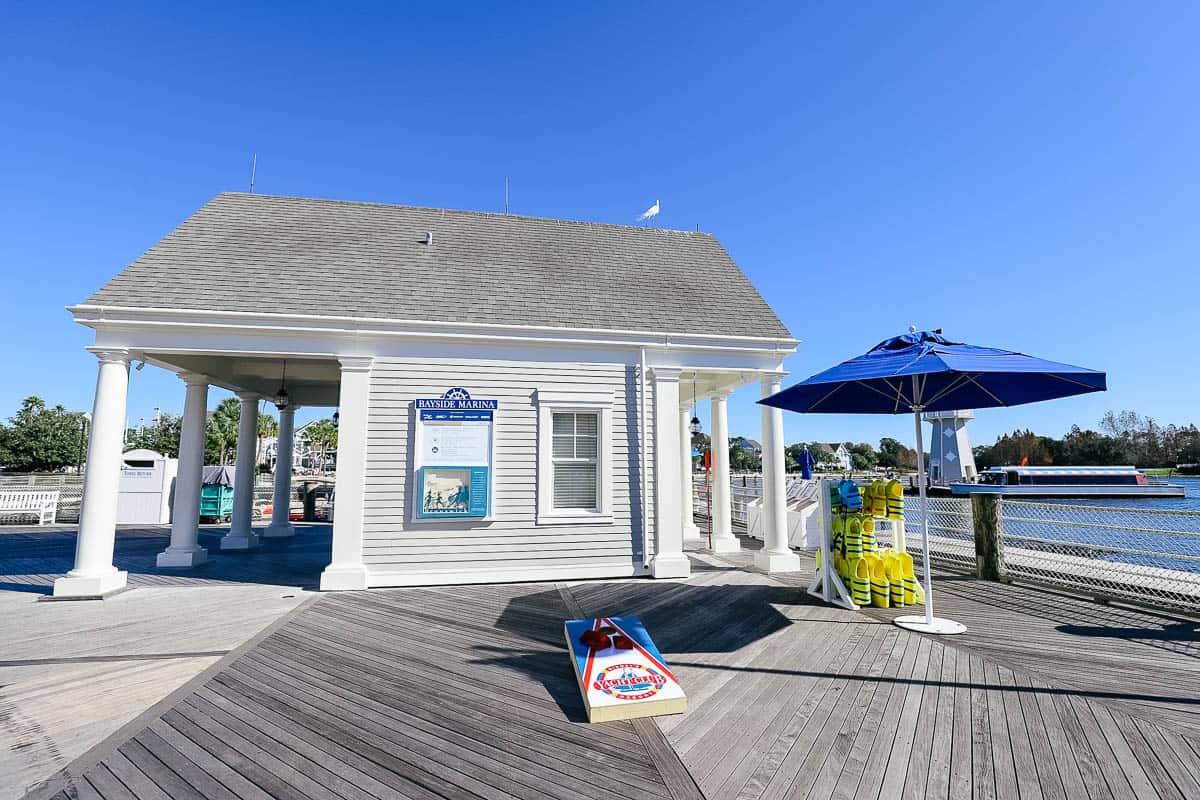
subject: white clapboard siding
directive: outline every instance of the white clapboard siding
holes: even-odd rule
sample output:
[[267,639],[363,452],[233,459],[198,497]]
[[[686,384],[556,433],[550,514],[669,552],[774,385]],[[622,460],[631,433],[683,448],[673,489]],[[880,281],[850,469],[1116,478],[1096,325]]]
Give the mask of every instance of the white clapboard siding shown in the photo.
[[[471,360],[376,359],[372,366],[365,473],[363,554],[375,585],[481,580],[541,580],[549,578],[624,576],[643,572],[643,519],[653,520],[653,386],[647,386],[645,491],[641,491],[638,456],[640,445],[637,368],[629,364],[560,363]],[[475,397],[500,401],[495,418],[493,518],[490,522],[462,521],[412,522],[406,494],[411,482],[414,399],[439,396],[451,386],[462,386]],[[612,471],[612,524],[537,525],[537,391],[613,392]]]

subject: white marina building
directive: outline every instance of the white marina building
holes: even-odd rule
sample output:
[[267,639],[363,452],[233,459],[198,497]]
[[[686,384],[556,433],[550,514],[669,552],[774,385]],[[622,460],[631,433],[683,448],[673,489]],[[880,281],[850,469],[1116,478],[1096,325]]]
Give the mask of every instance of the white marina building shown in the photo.
[[[295,409],[299,406],[338,409],[339,435],[331,562],[320,577],[322,589],[631,576],[684,577],[690,572],[684,544],[700,537],[692,516],[690,423],[693,393],[711,404],[713,441],[728,440],[727,400],[736,387],[757,383],[763,396],[779,391],[783,361],[798,344],[712,234],[435,209],[230,193],[217,196],[70,313],[94,332],[98,374],[75,565],[54,587],[56,597],[100,597],[126,585],[113,557],[128,371],[135,361],[178,373],[186,396],[169,547],[157,556],[160,566],[192,568],[208,558],[198,541],[198,511],[209,386],[223,387],[242,399],[238,464],[253,463],[258,400],[282,397],[274,517],[266,528],[252,527],[252,469],[237,472],[233,519],[221,549],[254,549],[263,537],[287,537]],[[767,546],[756,557],[770,571],[798,568],[787,546],[782,411],[761,408]],[[714,447],[713,549],[737,548],[731,529],[727,447]]]

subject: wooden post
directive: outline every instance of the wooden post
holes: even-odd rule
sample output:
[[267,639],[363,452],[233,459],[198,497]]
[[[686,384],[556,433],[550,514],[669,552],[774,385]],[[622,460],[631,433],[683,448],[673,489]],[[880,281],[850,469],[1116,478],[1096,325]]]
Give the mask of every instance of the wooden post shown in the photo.
[[316,497],[312,483],[305,481],[302,485],[303,509],[303,520],[307,522],[312,522],[316,521]]
[[1000,521],[1000,496],[996,494],[972,494],[971,498],[976,560],[976,574],[978,578],[987,580],[1006,581]]

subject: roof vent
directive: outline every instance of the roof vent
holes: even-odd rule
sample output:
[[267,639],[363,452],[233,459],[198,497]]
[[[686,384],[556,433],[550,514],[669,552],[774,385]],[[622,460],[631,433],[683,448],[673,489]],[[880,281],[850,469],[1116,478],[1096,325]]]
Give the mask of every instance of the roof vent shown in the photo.
[[426,231],[425,236],[424,244],[431,246],[433,242],[433,233],[430,231]]

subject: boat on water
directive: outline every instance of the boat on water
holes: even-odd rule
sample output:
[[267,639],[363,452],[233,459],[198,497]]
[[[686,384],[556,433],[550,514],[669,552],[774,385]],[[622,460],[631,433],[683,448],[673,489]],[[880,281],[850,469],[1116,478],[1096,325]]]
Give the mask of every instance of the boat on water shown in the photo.
[[1132,466],[1093,467],[1004,466],[989,468],[981,472],[975,482],[951,482],[948,487],[953,495],[967,495],[981,493],[1026,497],[1122,497],[1145,498],[1181,498],[1185,496],[1185,488],[1180,485],[1148,479],[1143,472]]

